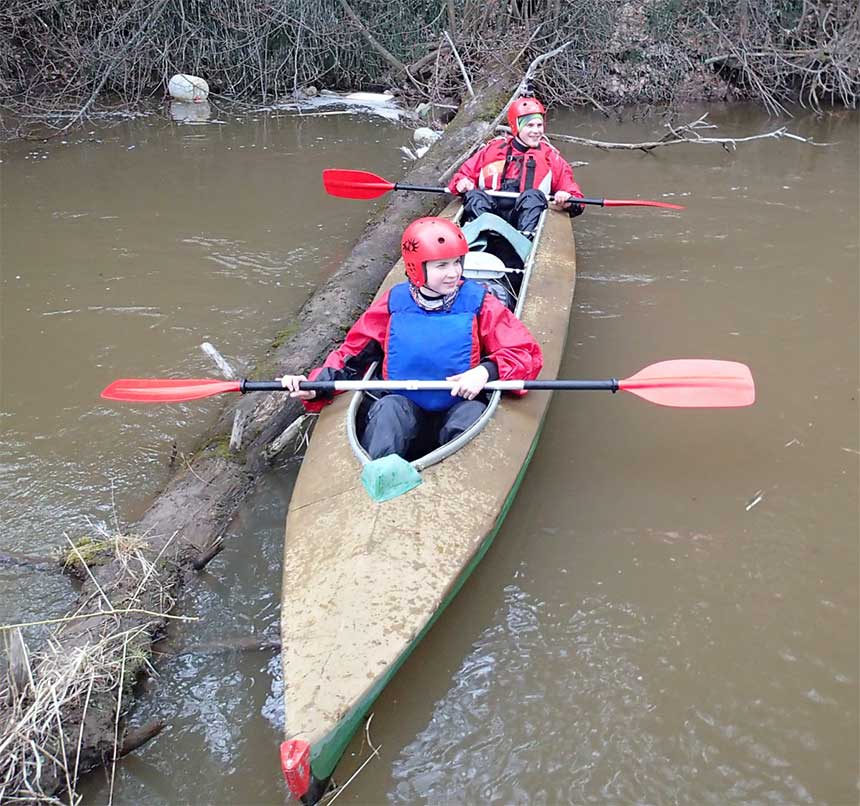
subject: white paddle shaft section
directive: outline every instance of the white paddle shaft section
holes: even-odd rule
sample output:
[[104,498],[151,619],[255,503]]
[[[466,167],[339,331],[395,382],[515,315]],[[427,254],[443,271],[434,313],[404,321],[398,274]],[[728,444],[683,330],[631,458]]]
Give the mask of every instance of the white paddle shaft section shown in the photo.
[[[454,382],[441,380],[375,380],[371,381],[334,381],[334,387],[335,391],[385,391],[398,390],[411,391],[434,390],[450,390],[456,385]],[[488,382],[483,388],[491,390],[510,391],[520,390],[524,388],[525,380],[509,380]]]
[[[398,391],[450,390],[457,384],[444,380],[416,380],[369,380],[347,381],[304,381],[299,384],[300,389],[310,391],[335,391],[339,392],[362,391]],[[551,390],[599,390],[616,391],[620,388],[617,379],[599,380],[568,380],[549,379],[545,380],[499,380],[486,383],[483,389],[493,391]],[[255,386],[249,381],[246,391],[261,391],[260,385]]]

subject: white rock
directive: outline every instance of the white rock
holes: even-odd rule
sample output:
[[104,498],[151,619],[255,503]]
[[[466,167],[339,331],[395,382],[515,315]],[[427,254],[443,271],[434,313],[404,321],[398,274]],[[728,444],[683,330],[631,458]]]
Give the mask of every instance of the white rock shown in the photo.
[[184,74],[176,74],[168,81],[168,91],[173,98],[179,101],[193,102],[198,103],[206,100],[209,93],[209,87],[207,82],[203,79],[196,76]]

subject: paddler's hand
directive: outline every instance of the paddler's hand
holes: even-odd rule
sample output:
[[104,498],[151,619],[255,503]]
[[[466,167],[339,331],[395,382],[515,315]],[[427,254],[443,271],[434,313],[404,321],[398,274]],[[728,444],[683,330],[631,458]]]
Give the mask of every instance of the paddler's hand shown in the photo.
[[285,375],[280,379],[283,388],[291,391],[289,397],[294,398],[298,398],[304,400],[310,400],[316,397],[316,392],[300,390],[299,383],[308,380],[305,375]]
[[489,379],[489,371],[483,366],[479,365],[463,373],[447,377],[446,380],[455,382],[455,386],[451,390],[451,396],[459,396],[469,400],[474,399],[483,389]]
[[465,177],[456,182],[455,189],[459,194],[463,194],[474,189],[475,189],[475,183],[471,180]]
[[552,205],[553,209],[561,211],[565,209],[572,195],[569,191],[559,190],[554,193],[553,203]]
[[580,204],[575,204],[575,197],[568,191],[559,190],[554,195],[552,204],[550,205],[552,209],[559,211],[565,211],[569,213],[571,218],[578,216],[584,211],[584,206]]

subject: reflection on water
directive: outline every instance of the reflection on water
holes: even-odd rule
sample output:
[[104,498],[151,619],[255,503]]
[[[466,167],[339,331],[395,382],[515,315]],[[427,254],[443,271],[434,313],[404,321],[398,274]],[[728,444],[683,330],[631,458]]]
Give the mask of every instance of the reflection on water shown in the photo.
[[[375,705],[370,739],[382,750],[339,798],[345,803],[857,802],[858,790],[858,271],[858,154],[856,114],[790,120],[790,130],[838,145],[822,149],[791,141],[761,141],[729,154],[718,148],[678,147],[645,155],[562,146],[588,195],[621,198],[682,197],[688,209],[675,215],[640,209],[590,210],[576,221],[579,274],[576,307],[563,373],[567,377],[624,377],[657,360],[698,356],[742,360],[754,369],[759,401],[751,410],[666,410],[629,396],[577,393],[556,396],[529,473],[492,551]],[[245,367],[345,254],[370,211],[364,203],[327,199],[318,185],[322,167],[360,167],[395,176],[409,134],[373,118],[266,116],[193,129],[152,119],[4,155],[2,451],[0,470],[4,547],[37,554],[94,525],[130,520],[166,479],[174,439],[181,457],[218,409],[213,400],[159,409],[103,405],[96,392],[115,376],[216,374],[198,346],[209,340],[236,365]],[[194,644],[277,632],[282,524],[295,469],[275,474],[235,521],[225,550],[189,589],[178,608],[202,620],[172,634],[134,715],[135,722],[164,717],[170,729],[119,767],[115,802],[278,803],[284,795],[276,758],[282,706],[278,663],[271,653],[194,651]],[[69,595],[66,580],[16,572],[0,579],[0,609],[16,619],[60,611]],[[553,125],[572,134],[618,141],[653,140],[660,123],[646,118],[621,124],[572,113]],[[747,107],[709,110],[724,135],[770,131],[778,124]],[[341,782],[369,756],[363,734],[351,744],[337,777]],[[107,790],[100,774],[88,781],[87,801],[103,802]]]
[[173,120],[180,123],[193,124],[208,123],[212,113],[211,107],[208,101],[197,102],[175,101],[171,101],[169,108],[170,115]]

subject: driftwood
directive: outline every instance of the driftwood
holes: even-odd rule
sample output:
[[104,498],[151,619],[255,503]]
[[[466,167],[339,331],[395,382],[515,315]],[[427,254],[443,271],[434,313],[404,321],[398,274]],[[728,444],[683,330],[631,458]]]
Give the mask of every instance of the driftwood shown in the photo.
[[[257,394],[239,398],[224,409],[213,434],[128,531],[133,537],[116,538],[117,559],[95,568],[84,565],[86,575],[74,613],[63,619],[50,644],[52,669],[65,681],[67,659],[98,652],[100,667],[109,670],[58,704],[56,713],[41,719],[39,743],[17,742],[14,771],[26,787],[16,793],[11,773],[5,777],[0,797],[44,798],[74,787],[79,774],[107,762],[114,764],[124,746],[122,719],[132,700],[134,678],[146,671],[154,642],[163,634],[178,587],[218,551],[221,538],[238,508],[270,465],[272,445],[303,410],[299,402],[279,394]],[[308,300],[278,343],[259,363],[255,374],[263,376],[307,369],[319,363],[366,306],[399,255],[400,235],[411,219],[434,212],[444,203],[437,195],[395,193],[370,221],[361,239],[334,276]],[[493,131],[517,79],[499,74],[476,83],[476,97],[463,105],[446,132],[402,181],[417,184],[436,184]],[[33,721],[19,700],[17,712],[0,704],[0,747],[11,747],[23,724]],[[224,449],[237,411],[245,417],[243,445],[236,454]],[[34,773],[38,778],[38,787],[31,786]],[[37,678],[34,697],[41,691]]]
[[[726,151],[734,151],[739,143],[762,139],[790,139],[816,146],[829,145],[825,143],[818,143],[788,131],[787,127],[783,126],[766,133],[737,137],[701,137],[699,130],[712,130],[718,127],[714,124],[707,122],[707,113],[695,120],[677,127],[667,123],[666,127],[669,131],[659,140],[634,143],[620,143],[596,140],[557,133],[546,134],[549,139],[591,146],[605,150],[640,150],[647,153],[657,148],[682,144],[719,145]],[[499,126],[498,129],[510,131],[509,127]]]
[[[694,120],[678,126],[666,124],[667,133],[658,140],[630,143],[612,142],[574,136],[556,132],[546,132],[546,139],[589,146],[604,150],[620,150],[649,152],[657,148],[685,144],[708,145],[718,145],[727,151],[734,151],[739,143],[763,139],[790,139],[814,146],[826,146],[830,143],[818,143],[812,140],[790,132],[785,125],[765,133],[736,137],[703,137],[698,133],[703,130],[715,130],[717,126],[707,121],[707,113]],[[496,128],[496,132],[511,133],[510,126],[499,124]],[[573,167],[587,163],[570,162]]]

